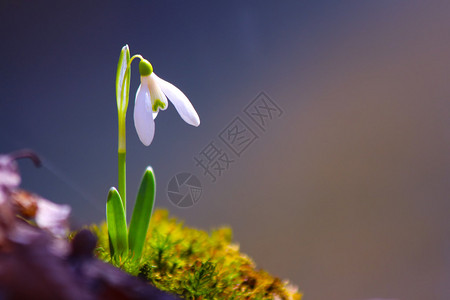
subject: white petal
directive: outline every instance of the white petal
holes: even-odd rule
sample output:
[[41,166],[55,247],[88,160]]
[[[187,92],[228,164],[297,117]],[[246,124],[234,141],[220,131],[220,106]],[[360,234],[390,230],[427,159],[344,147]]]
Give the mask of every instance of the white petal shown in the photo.
[[180,115],[184,121],[191,125],[195,126],[199,126],[200,120],[198,115],[193,106],[189,100],[183,92],[176,87],[170,83],[158,77],[156,74],[152,73],[156,79],[159,85],[162,90],[173,104]]
[[136,94],[135,104],[134,111],[134,122],[136,130],[140,140],[144,145],[149,146],[153,140],[155,128],[153,113],[151,108],[150,93],[146,84],[143,85],[140,85]]
[[155,103],[158,100],[164,103],[164,108],[159,107],[158,106],[157,111],[162,110],[166,110],[168,106],[168,101],[166,96],[161,89],[156,80],[155,77],[154,73],[150,74],[152,75],[146,76],[141,76],[141,80],[142,84],[146,83],[150,92],[150,97],[152,106],[152,108]]

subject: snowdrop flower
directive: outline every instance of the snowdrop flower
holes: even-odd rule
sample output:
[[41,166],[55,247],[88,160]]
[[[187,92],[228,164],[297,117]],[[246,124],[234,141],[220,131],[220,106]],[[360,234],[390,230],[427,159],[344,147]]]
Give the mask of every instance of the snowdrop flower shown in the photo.
[[147,60],[142,59],[139,64],[139,69],[141,77],[141,84],[138,89],[136,94],[134,112],[134,122],[139,138],[144,145],[149,146],[153,140],[155,128],[154,120],[160,110],[165,110],[168,106],[167,97],[175,107],[182,119],[189,124],[197,127],[200,123],[199,117],[193,106],[183,92],[170,83],[158,77],[153,71],[152,65]]

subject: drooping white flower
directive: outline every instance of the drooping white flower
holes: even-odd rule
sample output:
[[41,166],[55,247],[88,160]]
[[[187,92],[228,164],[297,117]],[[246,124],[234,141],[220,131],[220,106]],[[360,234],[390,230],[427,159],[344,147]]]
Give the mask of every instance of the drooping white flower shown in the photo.
[[135,100],[134,117],[135,126],[140,140],[146,146],[150,145],[153,139],[155,130],[155,125],[154,121],[159,111],[167,109],[168,105],[167,97],[175,107],[182,119],[189,124],[197,127],[200,123],[199,117],[192,104],[183,92],[170,83],[158,77],[153,71],[152,65],[146,60],[142,59],[139,64],[139,69],[141,76],[141,84],[137,91]]

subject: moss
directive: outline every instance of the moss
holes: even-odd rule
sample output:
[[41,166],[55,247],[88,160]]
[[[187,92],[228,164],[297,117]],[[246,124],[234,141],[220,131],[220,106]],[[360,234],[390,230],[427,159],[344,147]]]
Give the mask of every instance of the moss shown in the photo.
[[143,256],[140,262],[135,262],[132,257],[124,258],[118,261],[111,261],[106,224],[91,226],[91,230],[95,232],[99,239],[96,255],[101,259],[111,263],[131,274],[143,278],[160,289],[181,295],[185,299],[289,299],[301,300],[301,295],[296,288],[262,270],[257,270],[253,261],[247,256],[239,252],[239,248],[236,244],[232,244],[232,232],[230,228],[225,227],[214,230],[209,233],[205,231],[186,227],[174,218],[169,218],[167,210],[156,210],[152,218],[143,252]]

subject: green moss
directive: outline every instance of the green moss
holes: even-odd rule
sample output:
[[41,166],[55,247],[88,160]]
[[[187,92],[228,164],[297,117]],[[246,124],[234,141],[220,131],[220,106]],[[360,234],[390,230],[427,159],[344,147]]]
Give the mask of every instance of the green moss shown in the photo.
[[112,263],[127,272],[144,279],[163,290],[178,294],[187,299],[290,299],[301,300],[301,295],[297,289],[261,270],[257,270],[252,260],[247,256],[239,252],[239,248],[236,244],[232,244],[232,232],[230,228],[225,227],[214,230],[209,233],[201,230],[186,227],[174,218],[169,218],[167,210],[156,210],[151,221],[148,234],[141,261],[137,263],[130,257],[111,262],[106,224],[99,226],[94,225],[90,228],[98,235],[99,239],[96,255],[102,260]]

